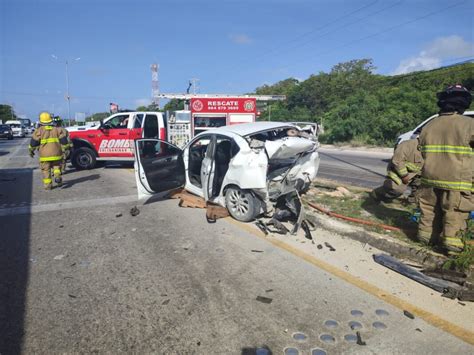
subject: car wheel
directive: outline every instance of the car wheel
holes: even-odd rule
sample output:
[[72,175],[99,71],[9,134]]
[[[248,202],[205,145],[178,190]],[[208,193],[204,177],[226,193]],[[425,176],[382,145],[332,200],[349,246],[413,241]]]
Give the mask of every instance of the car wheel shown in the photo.
[[231,216],[237,220],[244,222],[248,222],[253,220],[260,212],[260,202],[252,193],[248,191],[242,190],[236,187],[229,187],[226,191],[225,196],[225,200],[226,206]]
[[82,147],[74,150],[73,154],[71,158],[71,163],[76,169],[80,170],[93,169],[96,165],[96,157],[95,152],[91,149],[86,147]]

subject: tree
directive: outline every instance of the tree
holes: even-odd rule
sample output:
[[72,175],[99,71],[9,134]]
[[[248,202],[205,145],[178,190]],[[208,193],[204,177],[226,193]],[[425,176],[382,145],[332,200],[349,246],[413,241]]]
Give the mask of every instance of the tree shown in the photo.
[[12,106],[4,104],[0,104],[0,119],[2,123],[3,123],[9,120],[13,120],[17,119],[17,117],[12,107]]
[[163,111],[169,111],[184,110],[184,100],[172,99],[163,107]]

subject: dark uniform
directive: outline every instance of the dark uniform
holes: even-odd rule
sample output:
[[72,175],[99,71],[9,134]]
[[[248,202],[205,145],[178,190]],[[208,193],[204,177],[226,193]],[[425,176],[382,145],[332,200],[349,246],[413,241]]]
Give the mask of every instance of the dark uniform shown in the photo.
[[[437,95],[440,100],[437,104],[442,108],[440,116],[424,127],[419,137],[421,150],[425,161],[421,176],[422,187],[419,194],[421,215],[418,236],[421,241],[433,244],[439,244],[449,251],[458,252],[462,250],[464,246],[459,232],[466,229],[469,212],[474,209],[473,179],[474,175],[474,119],[460,115],[469,105],[471,101],[470,93],[459,84],[449,88],[444,92]],[[461,98],[465,98],[466,102],[462,102]],[[453,110],[447,113],[447,109]]]
[[388,201],[400,197],[405,191],[408,185],[412,188],[412,194],[414,194],[418,186],[418,177],[423,164],[423,158],[418,146],[418,139],[413,139],[403,142],[398,145],[394,152],[394,154],[387,168],[387,179],[385,180],[383,185],[373,190],[372,196],[377,200]]

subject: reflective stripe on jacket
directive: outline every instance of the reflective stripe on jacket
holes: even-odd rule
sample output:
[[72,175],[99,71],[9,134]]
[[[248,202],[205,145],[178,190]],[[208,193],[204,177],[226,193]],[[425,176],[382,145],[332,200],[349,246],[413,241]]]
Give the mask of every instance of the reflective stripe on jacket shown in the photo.
[[399,144],[395,150],[391,161],[388,166],[387,177],[393,180],[398,185],[403,184],[401,179],[410,173],[420,173],[423,163],[423,158],[418,146],[419,144],[418,139],[410,139]]
[[64,132],[56,127],[50,126],[41,126],[36,130],[34,131],[30,142],[30,150],[38,149],[39,151],[40,161],[54,161],[62,159],[63,151],[62,145],[68,144],[67,138]]
[[456,113],[443,113],[424,127],[419,138],[421,151],[423,155],[425,162],[422,172],[422,183],[426,185],[446,190],[467,191],[474,191],[472,183],[473,179],[474,161],[474,154],[472,148],[474,144],[474,121],[472,118],[460,115]]

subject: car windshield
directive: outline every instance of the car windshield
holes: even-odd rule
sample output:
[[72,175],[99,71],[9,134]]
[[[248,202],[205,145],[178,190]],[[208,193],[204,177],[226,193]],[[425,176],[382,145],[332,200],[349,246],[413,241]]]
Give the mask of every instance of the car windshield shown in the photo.
[[15,128],[19,128],[22,126],[19,124],[10,124],[10,127]]

